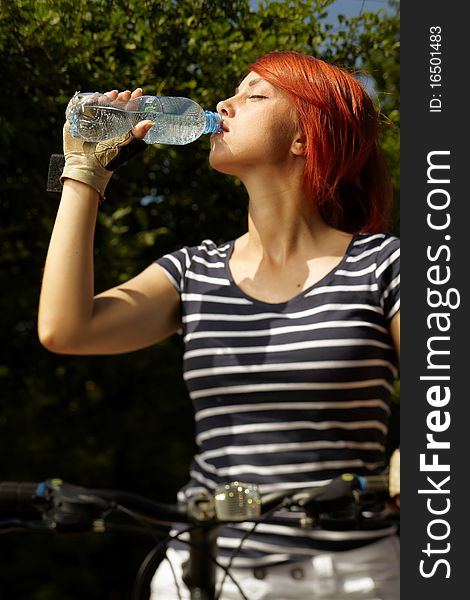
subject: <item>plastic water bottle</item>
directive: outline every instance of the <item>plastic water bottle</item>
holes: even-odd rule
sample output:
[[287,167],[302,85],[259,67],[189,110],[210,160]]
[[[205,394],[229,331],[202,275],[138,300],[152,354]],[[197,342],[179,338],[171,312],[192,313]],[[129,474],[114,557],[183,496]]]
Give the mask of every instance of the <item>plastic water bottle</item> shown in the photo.
[[66,117],[71,122],[70,133],[73,137],[90,142],[102,141],[125,133],[133,128],[140,121],[148,119],[155,123],[149,131],[143,140],[149,144],[159,143],[181,145],[192,142],[204,134],[222,131],[222,118],[218,113],[205,110],[192,100],[185,97],[141,96],[128,101],[111,100],[106,94],[77,92],[70,101],[66,110]]

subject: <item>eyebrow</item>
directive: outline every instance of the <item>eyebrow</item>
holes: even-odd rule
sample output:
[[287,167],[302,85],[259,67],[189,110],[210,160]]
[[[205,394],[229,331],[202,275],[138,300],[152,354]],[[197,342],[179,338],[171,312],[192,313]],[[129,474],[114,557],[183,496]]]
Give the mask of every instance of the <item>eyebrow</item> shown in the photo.
[[[260,77],[259,78],[251,79],[253,80],[249,81],[248,86],[251,87],[264,80]],[[238,85],[235,89],[235,94],[238,94],[240,88]]]

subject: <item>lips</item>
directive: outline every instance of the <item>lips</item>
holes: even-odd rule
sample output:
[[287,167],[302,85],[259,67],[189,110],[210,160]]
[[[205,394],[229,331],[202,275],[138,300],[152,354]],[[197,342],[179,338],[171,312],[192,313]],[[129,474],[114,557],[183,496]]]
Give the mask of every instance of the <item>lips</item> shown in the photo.
[[229,130],[229,128],[226,122],[224,121],[222,121],[222,128],[223,132],[228,132]]

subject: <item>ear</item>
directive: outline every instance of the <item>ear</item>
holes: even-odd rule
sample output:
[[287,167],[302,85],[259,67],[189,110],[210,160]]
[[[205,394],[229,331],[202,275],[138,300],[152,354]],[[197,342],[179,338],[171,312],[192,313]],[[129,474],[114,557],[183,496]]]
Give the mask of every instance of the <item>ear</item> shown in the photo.
[[297,131],[296,135],[293,142],[291,146],[291,150],[294,155],[305,156],[306,152],[306,140],[305,136],[303,132]]

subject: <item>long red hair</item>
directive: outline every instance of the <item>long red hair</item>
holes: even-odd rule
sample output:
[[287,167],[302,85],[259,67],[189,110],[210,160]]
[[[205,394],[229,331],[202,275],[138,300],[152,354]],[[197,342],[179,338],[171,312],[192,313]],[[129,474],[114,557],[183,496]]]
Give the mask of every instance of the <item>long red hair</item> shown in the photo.
[[305,193],[316,205],[327,222],[340,229],[353,233],[382,231],[387,228],[392,200],[392,184],[378,140],[380,116],[363,85],[348,71],[311,56],[292,51],[271,52],[253,63],[249,68],[271,84],[288,93],[297,112],[306,140],[306,162],[304,176]]

